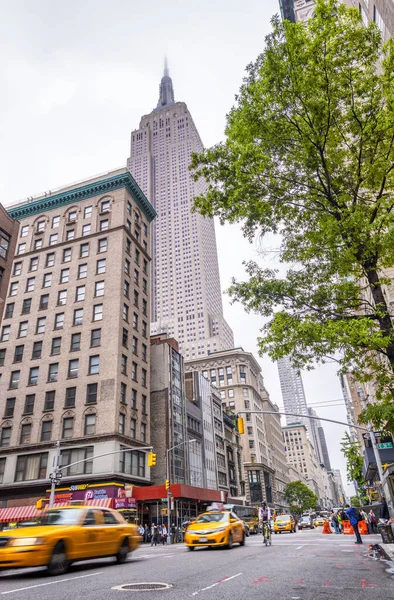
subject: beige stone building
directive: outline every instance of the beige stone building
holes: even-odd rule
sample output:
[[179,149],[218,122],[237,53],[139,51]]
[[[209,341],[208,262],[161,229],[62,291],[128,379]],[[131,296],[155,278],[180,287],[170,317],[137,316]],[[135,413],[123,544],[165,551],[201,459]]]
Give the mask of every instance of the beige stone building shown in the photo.
[[127,170],[121,169],[46,194],[12,206],[8,212],[21,223],[0,336],[0,414],[2,418],[0,436],[0,471],[1,495],[3,499],[25,498],[43,494],[48,486],[48,477],[52,469],[55,441],[60,440],[63,466],[85,458],[93,459],[62,471],[65,490],[82,482],[126,481],[144,484],[150,481],[145,452],[120,453],[93,460],[94,456],[126,447],[142,447],[149,444],[150,347],[149,343],[150,269],[150,223],[155,216],[154,210]]
[[[272,431],[268,437],[267,431],[268,423],[273,422],[266,419],[265,415],[251,412],[264,410],[264,401],[268,403],[268,395],[263,386],[261,375],[261,367],[251,353],[245,351],[241,348],[213,352],[207,357],[185,362],[185,372],[194,371],[199,371],[217,387],[223,404],[235,413],[241,412],[245,420],[245,434],[240,436],[240,442],[242,449],[243,468],[241,485],[245,491],[246,499],[253,504],[258,504],[264,500],[271,504],[279,507],[282,501],[277,492],[278,486],[274,464],[274,460],[283,450],[283,442]],[[275,445],[275,451],[270,445]],[[282,490],[282,482],[279,485]]]
[[320,498],[319,477],[319,467],[313,446],[307,436],[307,430],[304,424],[292,424],[282,428],[285,445],[285,449],[288,463],[303,476],[311,490]]
[[17,241],[19,226],[19,222],[11,218],[7,213],[3,206],[0,203],[0,325],[1,323],[8,288],[8,284],[11,273],[15,249]]

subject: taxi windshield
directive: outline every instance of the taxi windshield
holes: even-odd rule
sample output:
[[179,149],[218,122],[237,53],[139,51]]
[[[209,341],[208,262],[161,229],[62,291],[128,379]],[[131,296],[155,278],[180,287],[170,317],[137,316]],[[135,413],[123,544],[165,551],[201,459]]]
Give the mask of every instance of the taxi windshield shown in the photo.
[[195,522],[198,523],[212,523],[227,522],[228,518],[228,513],[206,513],[201,515],[197,518]]
[[78,509],[73,508],[69,509],[59,509],[51,510],[42,514],[40,518],[38,525],[59,525],[57,526],[73,525],[77,524],[80,520],[81,516],[81,511]]
[[290,519],[290,517],[288,516],[278,516],[277,519],[277,521],[289,521]]

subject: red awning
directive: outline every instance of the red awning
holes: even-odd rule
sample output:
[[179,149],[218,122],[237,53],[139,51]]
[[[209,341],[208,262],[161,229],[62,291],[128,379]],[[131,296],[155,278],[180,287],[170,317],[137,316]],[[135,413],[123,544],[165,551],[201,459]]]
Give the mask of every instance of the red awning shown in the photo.
[[10,507],[8,508],[0,509],[0,522],[9,522],[27,520],[33,519],[36,517],[38,517],[41,511],[37,510],[35,506],[31,505],[31,506]]
[[[223,496],[221,491],[191,486],[183,484],[171,484],[171,493],[174,498],[180,498],[190,500],[205,502],[225,502],[225,498]],[[133,497],[138,501],[158,500],[167,497],[167,491],[164,485],[155,486],[133,487]]]

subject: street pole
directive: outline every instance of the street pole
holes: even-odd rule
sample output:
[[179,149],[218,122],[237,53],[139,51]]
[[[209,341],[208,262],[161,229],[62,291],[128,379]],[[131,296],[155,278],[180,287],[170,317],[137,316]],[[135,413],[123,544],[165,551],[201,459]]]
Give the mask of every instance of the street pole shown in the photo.
[[[383,480],[383,471],[381,459],[379,454],[379,450],[377,444],[375,434],[373,430],[372,423],[368,421],[367,427],[368,433],[370,437],[371,443],[373,450],[377,467],[379,478],[382,483]],[[367,403],[364,397],[364,393],[358,393],[363,409],[363,410],[367,410]]]
[[60,449],[60,441],[56,441],[56,453],[54,459],[54,471],[50,474],[51,484],[51,488],[49,504],[49,508],[53,508],[54,503],[55,495],[56,484],[60,481],[61,477],[61,473],[58,468],[59,467]]
[[169,453],[173,450],[186,444],[194,443],[196,439],[191,440],[187,440],[170,448],[166,449],[166,479],[169,483],[169,486],[167,490],[167,505],[168,527],[168,534],[169,544],[172,543],[170,531],[171,526],[170,522],[171,512],[171,501],[172,495],[170,487],[171,480],[170,475],[170,460]]

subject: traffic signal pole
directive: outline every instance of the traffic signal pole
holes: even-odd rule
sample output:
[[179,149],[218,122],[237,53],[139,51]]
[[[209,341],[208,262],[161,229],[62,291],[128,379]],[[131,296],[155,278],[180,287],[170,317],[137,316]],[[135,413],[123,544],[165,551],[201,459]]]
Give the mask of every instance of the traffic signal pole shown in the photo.
[[170,448],[166,449],[166,477],[167,499],[167,506],[168,528],[168,539],[170,544],[174,542],[171,537],[171,497],[172,499],[171,487],[170,452],[175,449],[184,445],[192,443],[196,441],[196,439],[190,439],[192,440],[187,440]]

